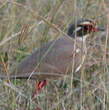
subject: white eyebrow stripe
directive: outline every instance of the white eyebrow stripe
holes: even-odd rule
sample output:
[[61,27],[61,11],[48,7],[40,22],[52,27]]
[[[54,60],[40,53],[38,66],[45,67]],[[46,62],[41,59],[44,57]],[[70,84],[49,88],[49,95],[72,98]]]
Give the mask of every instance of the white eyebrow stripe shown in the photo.
[[84,22],[79,25],[84,25],[87,24],[85,25],[89,24],[93,24],[87,21]]

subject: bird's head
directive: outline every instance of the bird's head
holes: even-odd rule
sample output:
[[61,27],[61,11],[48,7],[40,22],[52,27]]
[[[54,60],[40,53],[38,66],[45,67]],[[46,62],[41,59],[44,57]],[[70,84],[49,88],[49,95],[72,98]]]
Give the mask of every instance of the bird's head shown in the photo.
[[78,21],[76,22],[78,23],[72,24],[70,25],[68,29],[68,33],[67,33],[69,36],[74,38],[77,37],[81,39],[85,39],[93,32],[103,31],[106,30],[97,26],[95,21],[87,19],[83,19]]

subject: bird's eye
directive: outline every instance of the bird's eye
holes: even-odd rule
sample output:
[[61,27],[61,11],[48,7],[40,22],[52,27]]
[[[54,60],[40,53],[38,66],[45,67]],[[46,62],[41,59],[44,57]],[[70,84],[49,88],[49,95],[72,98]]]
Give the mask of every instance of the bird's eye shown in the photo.
[[92,25],[86,25],[86,29],[89,31],[92,31],[93,27]]
[[84,30],[86,30],[88,32],[93,32],[95,28],[94,27],[93,25],[84,25]]

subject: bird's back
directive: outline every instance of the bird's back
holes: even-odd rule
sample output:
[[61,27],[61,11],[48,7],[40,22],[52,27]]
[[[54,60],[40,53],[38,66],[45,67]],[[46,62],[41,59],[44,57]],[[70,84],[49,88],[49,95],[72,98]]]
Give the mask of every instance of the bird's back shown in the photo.
[[[29,74],[31,78],[35,76],[34,75],[35,71],[37,73],[35,74],[37,77],[37,74],[43,74],[39,76],[41,76],[45,78],[49,76],[53,76],[54,74],[54,76],[60,74],[58,75],[68,74],[66,73],[71,72],[72,68],[72,64],[74,44],[73,40],[72,40],[66,36],[64,37],[62,37],[56,40],[54,40],[44,45],[40,48],[35,51],[29,56],[24,59],[18,66],[15,73],[13,74],[16,74],[16,78],[18,76],[27,76],[28,78]],[[78,63],[75,60],[76,64]],[[31,75],[32,73],[33,75]]]

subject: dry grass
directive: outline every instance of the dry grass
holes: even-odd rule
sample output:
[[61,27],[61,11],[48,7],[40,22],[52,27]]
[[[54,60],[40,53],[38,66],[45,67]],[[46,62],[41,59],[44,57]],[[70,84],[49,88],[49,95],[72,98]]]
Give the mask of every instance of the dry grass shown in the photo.
[[107,31],[104,33],[98,33],[93,37],[89,40],[91,50],[88,54],[87,60],[91,61],[92,66],[88,69],[85,65],[81,70],[80,79],[76,79],[73,83],[73,86],[70,76],[61,80],[62,81],[50,81],[46,88],[44,88],[42,92],[36,97],[33,100],[32,95],[34,89],[35,81],[17,80],[13,80],[10,82],[0,80],[0,110],[38,110],[37,106],[42,110],[108,110],[109,104],[109,87],[108,83],[109,79],[109,48],[108,43],[109,13],[109,9],[107,8],[109,4],[108,0],[104,2],[104,0],[61,0],[15,0],[17,1],[11,0],[1,0],[0,3],[0,72],[4,72],[8,74],[23,58],[31,53],[34,49],[39,47],[43,44],[56,38],[66,34],[67,28],[69,23],[78,19],[82,18],[82,17],[95,19],[99,25],[107,27]]

